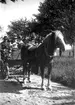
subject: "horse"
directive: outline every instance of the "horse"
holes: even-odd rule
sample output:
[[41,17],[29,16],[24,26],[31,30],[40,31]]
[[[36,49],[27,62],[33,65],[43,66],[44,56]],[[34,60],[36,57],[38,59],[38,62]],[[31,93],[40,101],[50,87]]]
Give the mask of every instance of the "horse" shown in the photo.
[[[50,79],[52,68],[52,62],[54,55],[54,53],[57,48],[61,48],[62,51],[65,51],[65,48],[66,44],[64,40],[64,37],[61,31],[57,30],[53,31],[47,35],[46,36],[42,42],[42,43],[37,46],[34,48],[31,47],[29,50],[28,47],[24,46],[22,46],[21,51],[21,56],[23,67],[23,81],[24,83],[26,78],[27,72],[27,68],[26,70],[27,64],[28,63],[29,68],[34,65],[37,65],[35,66],[40,67],[42,81],[41,84],[41,89],[46,89],[44,88],[49,89],[50,89]],[[44,69],[47,65],[48,69],[48,80],[47,87],[44,86]],[[31,71],[28,71],[28,75],[30,75],[29,72]]]

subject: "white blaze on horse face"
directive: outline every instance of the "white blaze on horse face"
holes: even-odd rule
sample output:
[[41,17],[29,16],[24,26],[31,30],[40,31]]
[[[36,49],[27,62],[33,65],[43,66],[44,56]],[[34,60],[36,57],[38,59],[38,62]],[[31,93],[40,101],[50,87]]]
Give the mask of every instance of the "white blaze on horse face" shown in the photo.
[[67,45],[64,40],[63,33],[62,35],[61,31],[57,30],[55,31],[54,31],[56,35],[56,36],[60,38],[64,46],[64,47],[66,51],[66,47]]
[[69,44],[66,45],[66,50],[72,50],[73,48],[74,47]]

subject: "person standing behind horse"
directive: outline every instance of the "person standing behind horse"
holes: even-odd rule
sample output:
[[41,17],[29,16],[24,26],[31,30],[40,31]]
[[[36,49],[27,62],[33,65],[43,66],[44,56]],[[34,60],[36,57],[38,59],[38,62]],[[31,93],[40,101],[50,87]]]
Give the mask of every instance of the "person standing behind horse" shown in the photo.
[[[6,79],[8,79],[9,74],[9,70],[8,63],[7,62],[10,57],[10,42],[7,36],[4,36],[3,41],[1,44],[1,57],[2,63],[4,66],[4,68],[3,69],[7,70],[5,71],[6,73]],[[3,71],[4,71],[5,70],[3,70]]]

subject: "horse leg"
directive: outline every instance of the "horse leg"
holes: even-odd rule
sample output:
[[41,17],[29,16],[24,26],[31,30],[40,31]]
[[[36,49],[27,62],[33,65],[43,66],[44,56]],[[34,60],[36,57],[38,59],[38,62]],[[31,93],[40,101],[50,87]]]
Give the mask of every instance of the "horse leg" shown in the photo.
[[31,67],[29,65],[28,70],[28,82],[30,83],[31,82],[30,79]]
[[36,74],[38,74],[38,70],[39,66],[37,64],[35,70],[36,68]]
[[26,63],[24,63],[23,66],[23,84],[25,79],[26,79],[27,73]]
[[51,73],[52,67],[52,63],[50,62],[48,66],[48,79],[47,90],[51,90],[50,79],[51,81]]
[[41,84],[41,89],[44,90],[46,89],[44,85],[44,67],[42,66],[40,66],[41,72],[42,83]]

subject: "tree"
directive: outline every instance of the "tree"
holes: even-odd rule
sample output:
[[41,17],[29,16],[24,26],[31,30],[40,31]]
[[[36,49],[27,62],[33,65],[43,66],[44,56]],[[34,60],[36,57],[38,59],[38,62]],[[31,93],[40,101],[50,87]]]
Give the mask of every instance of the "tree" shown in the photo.
[[31,33],[34,32],[37,34],[40,34],[41,30],[41,24],[40,24],[35,20],[37,19],[32,19],[32,20],[28,22],[28,26],[30,27]]
[[75,28],[74,30],[75,26],[75,0],[45,0],[44,3],[40,3],[39,9],[37,10],[39,10],[39,14],[34,16],[36,17],[38,23],[40,24],[42,28],[41,27],[42,34],[46,32],[47,33],[51,31],[49,30],[52,30],[59,29],[64,31],[65,38],[71,43],[73,43],[75,39]]
[[[35,40],[35,42],[40,43],[40,42],[42,39],[42,38],[39,34],[38,29],[37,31],[37,26],[38,24],[35,19],[33,19],[30,21],[28,21],[25,17],[24,21],[23,19],[11,22],[12,23],[8,26],[9,28],[9,32],[8,30],[7,34],[9,38],[12,42],[15,42],[15,39],[19,40],[17,39],[22,40],[24,41],[28,43],[33,40]],[[27,40],[28,41],[26,41],[26,40]]]
[[7,33],[10,38],[10,39],[14,39],[16,36],[18,39],[22,38],[22,39],[29,35],[30,30],[28,26],[28,22],[26,18],[24,19],[25,20],[21,19],[10,23],[12,24],[8,26],[9,30]]
[[[7,0],[0,0],[0,2],[6,4],[7,2]],[[18,1],[16,0],[9,0],[13,2]],[[25,0],[21,0],[23,1]]]

